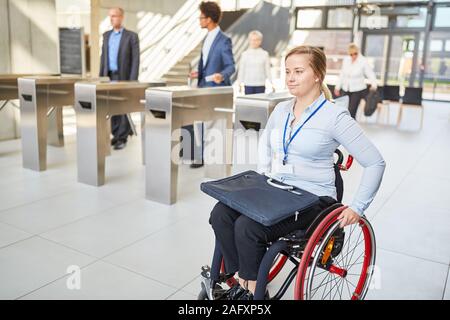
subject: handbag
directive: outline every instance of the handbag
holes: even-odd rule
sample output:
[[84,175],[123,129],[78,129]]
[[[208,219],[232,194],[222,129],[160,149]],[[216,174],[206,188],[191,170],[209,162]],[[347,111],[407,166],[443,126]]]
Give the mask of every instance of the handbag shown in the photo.
[[367,96],[366,99],[366,105],[364,111],[364,115],[367,117],[369,117],[373,115],[377,109],[378,103],[382,102],[379,94],[377,91],[370,91]]
[[253,220],[268,227],[272,226],[283,220],[292,217],[297,220],[302,213],[319,203],[319,197],[311,193],[296,187],[288,185],[253,171],[247,171],[231,177],[216,181],[201,183],[201,189],[202,191],[220,202]]

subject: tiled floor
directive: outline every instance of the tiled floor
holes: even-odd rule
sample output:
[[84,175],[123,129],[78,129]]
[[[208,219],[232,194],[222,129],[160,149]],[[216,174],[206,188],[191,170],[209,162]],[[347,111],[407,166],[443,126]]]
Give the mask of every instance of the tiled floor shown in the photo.
[[[203,171],[182,167],[179,176],[179,202],[170,207],[144,200],[144,168],[141,164],[140,139],[133,139],[125,151],[113,153],[107,160],[107,184],[99,189],[76,183],[76,151],[73,114],[69,110],[65,117],[66,146],[60,149],[49,147],[47,172],[39,173],[21,169],[21,141],[0,142],[0,299],[195,299],[199,289],[199,272],[202,265],[209,264],[213,250],[214,238],[208,222],[208,215],[215,202],[200,192],[199,185],[203,180]],[[368,299],[450,299],[450,165],[450,104],[427,102],[425,106],[425,123],[422,131],[415,130],[419,122],[417,110],[407,110],[400,131],[391,125],[376,125],[371,118],[363,126],[367,133],[380,149],[387,162],[387,170],[380,192],[367,214],[373,223],[377,238],[377,287],[368,293]],[[346,186],[345,202],[349,202],[362,174],[362,169],[356,163],[354,168],[344,175]],[[81,290],[69,290],[67,284],[71,279],[67,269],[72,266],[81,267]],[[274,289],[281,284],[281,277],[270,286]],[[292,298],[294,292],[290,289],[285,298]],[[396,110],[393,106],[391,119],[395,118]]]

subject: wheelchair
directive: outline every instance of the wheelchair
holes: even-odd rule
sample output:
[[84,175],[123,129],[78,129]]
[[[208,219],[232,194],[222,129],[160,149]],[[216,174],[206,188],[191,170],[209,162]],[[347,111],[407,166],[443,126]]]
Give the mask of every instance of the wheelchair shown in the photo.
[[[341,228],[338,218],[347,207],[341,204],[337,203],[319,213],[310,226],[304,230],[298,230],[272,243],[268,243],[268,249],[263,259],[259,269],[254,300],[267,300],[267,286],[279,275],[288,262],[294,264],[292,269],[276,294],[272,296],[269,300],[281,300],[291,285],[295,280],[294,300],[363,300],[369,289],[376,259],[376,243],[373,228],[365,216],[356,224]],[[211,267],[207,266],[202,267],[201,276],[201,290],[197,300],[219,300],[224,296],[225,291],[238,283],[233,274],[227,274],[220,249],[216,242],[214,254]],[[342,202],[344,189],[341,171],[349,170],[353,162],[353,157],[349,156],[345,165],[343,153],[336,149],[337,160],[335,164],[336,184],[338,202]]]

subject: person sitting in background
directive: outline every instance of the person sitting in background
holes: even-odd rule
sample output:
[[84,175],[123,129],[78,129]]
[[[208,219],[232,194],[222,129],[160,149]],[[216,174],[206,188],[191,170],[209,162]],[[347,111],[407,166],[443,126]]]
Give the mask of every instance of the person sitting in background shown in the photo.
[[366,98],[367,94],[368,94],[365,79],[369,79],[371,85],[370,90],[377,91],[377,80],[374,72],[367,60],[361,53],[357,45],[351,42],[348,49],[349,56],[344,59],[342,69],[339,76],[338,82],[335,88],[335,96],[345,95],[349,96],[350,101],[349,106],[350,115],[355,119],[361,100]]
[[266,89],[266,80],[272,81],[270,66],[270,58],[269,53],[261,48],[263,40],[263,36],[261,32],[255,30],[249,33],[249,49],[242,53],[239,69],[237,82],[239,86],[245,85],[245,95],[265,93]]

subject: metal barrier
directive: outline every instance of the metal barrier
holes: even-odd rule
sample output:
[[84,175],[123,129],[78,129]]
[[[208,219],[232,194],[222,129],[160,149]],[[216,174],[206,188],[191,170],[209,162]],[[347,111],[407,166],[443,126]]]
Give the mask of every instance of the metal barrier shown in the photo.
[[[204,145],[205,155],[205,175],[210,178],[220,178],[228,176],[231,172],[233,98],[233,87],[193,88],[186,86],[151,89],[146,90],[145,136],[146,178],[146,198],[151,200],[170,205],[176,202],[177,194],[178,162],[183,158],[180,154],[182,149],[184,155],[191,150],[190,140],[181,129],[183,126],[194,124],[195,138],[199,139],[203,138],[200,145]],[[219,155],[214,161],[210,161],[207,152],[215,148]],[[180,144],[180,137],[184,138]]]
[[78,81],[84,80],[81,76],[33,76],[18,79],[18,93],[20,101],[23,167],[29,169],[36,171],[45,171],[47,168],[47,144],[58,147],[64,147],[63,118],[63,107],[74,105],[74,84]]
[[101,186],[105,184],[105,158],[110,148],[110,138],[108,134],[108,118],[115,115],[127,114],[137,112],[144,112],[146,108],[140,103],[145,96],[145,90],[150,87],[157,87],[164,86],[165,82],[161,81],[149,82],[107,82],[95,81],[93,82],[80,82],[75,84],[75,108],[77,119],[77,150],[78,181],[82,183],[94,186]]
[[[234,141],[233,146],[233,172],[240,172],[248,170],[255,170],[256,168],[259,131],[265,129],[269,117],[276,105],[284,101],[290,100],[294,97],[287,92],[279,92],[281,93],[261,94],[241,96],[236,98],[236,112],[233,137]],[[254,134],[248,130],[256,130]]]
[[[27,74],[0,74],[0,119],[2,130],[1,134],[0,139],[16,139],[20,137],[19,123],[19,118],[18,111],[12,108],[9,108],[9,106],[19,109],[18,105],[12,102],[19,99],[18,90],[18,79],[22,77],[31,76]],[[55,120],[55,117],[51,118]]]

